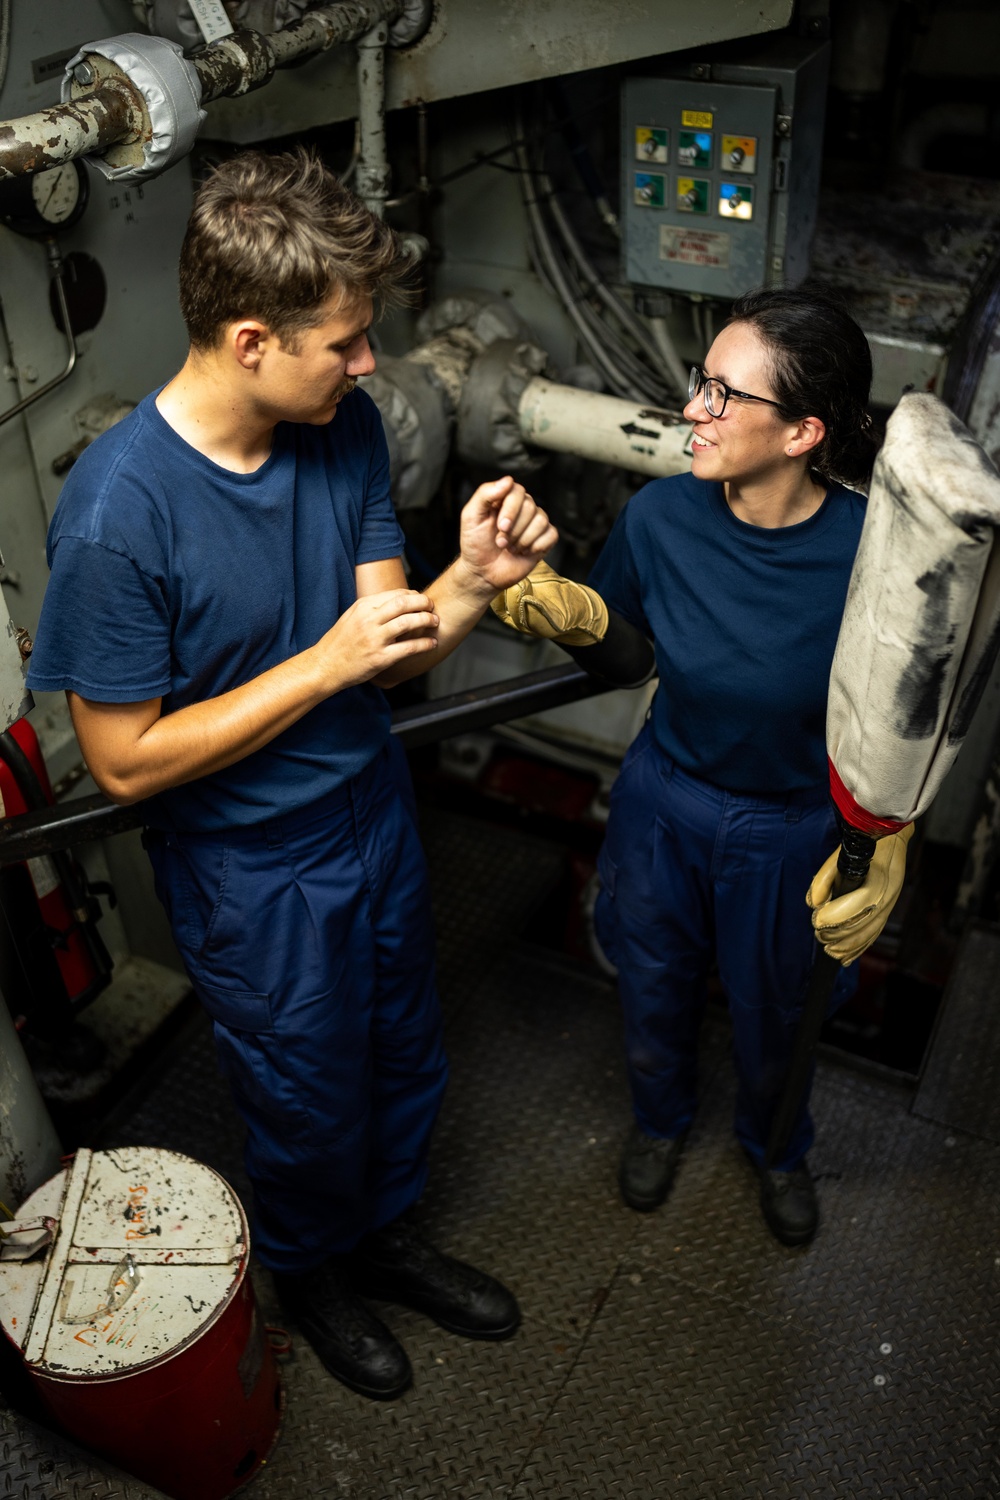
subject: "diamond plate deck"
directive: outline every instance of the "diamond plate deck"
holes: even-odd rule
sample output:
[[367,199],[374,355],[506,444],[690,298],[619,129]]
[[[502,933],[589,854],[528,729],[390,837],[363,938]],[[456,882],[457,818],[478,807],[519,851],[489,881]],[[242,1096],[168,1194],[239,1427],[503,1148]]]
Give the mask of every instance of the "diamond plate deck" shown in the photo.
[[1000,991],[1000,933],[982,928],[972,928],[965,934],[947,987],[940,1017],[913,1110],[920,1116],[1000,1143],[1000,1007],[997,1002]]
[[0,1494],[7,1500],[168,1500],[162,1493],[96,1460],[47,1430],[0,1406]]
[[[331,1381],[300,1337],[284,1374],[289,1401],[282,1439],[250,1494],[257,1500],[664,1500],[826,1500],[859,1496],[990,1500],[1000,1492],[994,1418],[1000,1387],[996,1335],[1000,1270],[1000,1145],[910,1114],[910,1093],[823,1063],[814,1094],[819,1133],[813,1156],[824,1220],[818,1240],[806,1251],[779,1247],[759,1218],[754,1179],[730,1135],[734,1091],[724,1022],[710,1016],[704,1047],[704,1099],[670,1199],[655,1215],[634,1215],[618,1201],[614,1174],[629,1114],[614,992],[601,978],[519,941],[518,934],[560,874],[562,851],[523,833],[433,812],[424,830],[432,869],[453,1080],[436,1137],[423,1219],[440,1244],[503,1275],[520,1298],[525,1321],[515,1340],[497,1346],[456,1340],[407,1310],[379,1307],[414,1361],[415,1387],[396,1403],[369,1403]],[[238,1123],[215,1076],[209,1027],[199,1022],[129,1119],[115,1121],[115,1140],[167,1145],[203,1158],[245,1192]],[[256,1277],[266,1316],[277,1319],[268,1277]]]

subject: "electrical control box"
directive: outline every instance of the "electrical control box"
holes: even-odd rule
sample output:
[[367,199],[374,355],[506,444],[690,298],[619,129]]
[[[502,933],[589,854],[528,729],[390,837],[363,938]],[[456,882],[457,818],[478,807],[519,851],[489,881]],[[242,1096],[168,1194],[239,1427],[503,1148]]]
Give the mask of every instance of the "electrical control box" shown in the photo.
[[761,285],[796,284],[806,276],[818,195],[829,47],[783,38],[766,48],[733,61],[696,64],[688,70],[698,77],[629,77],[623,86],[622,232],[625,279],[638,286],[730,299]]

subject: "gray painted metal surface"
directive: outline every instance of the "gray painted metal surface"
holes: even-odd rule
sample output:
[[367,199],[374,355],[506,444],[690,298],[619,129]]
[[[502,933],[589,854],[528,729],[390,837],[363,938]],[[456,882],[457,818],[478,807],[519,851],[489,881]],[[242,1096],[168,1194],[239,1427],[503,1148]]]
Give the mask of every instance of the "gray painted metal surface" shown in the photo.
[[[652,76],[625,80],[622,109],[622,221],[625,276],[632,282],[730,299],[761,284],[797,284],[807,275],[817,204],[829,49],[781,36],[740,62],[713,63],[704,80]],[[649,160],[650,129],[658,131],[659,148]]]
[[[807,1251],[786,1251],[771,1238],[759,1216],[755,1180],[730,1136],[734,1094],[725,1021],[712,1014],[704,1038],[704,1101],[669,1202],[654,1215],[634,1215],[618,1201],[614,1171],[629,1112],[614,994],[606,982],[517,936],[563,873],[562,851],[510,829],[425,813],[440,944],[440,971],[454,1076],[435,1145],[424,1219],[441,1245],[504,1276],[522,1301],[524,1326],[512,1342],[491,1346],[457,1341],[407,1310],[378,1308],[412,1355],[414,1390],[394,1403],[368,1403],[331,1381],[300,1337],[284,1374],[289,1403],[283,1437],[253,1492],[257,1500],[600,1500],[670,1496],[672,1500],[854,1500],[857,1496],[982,1500],[1000,1485],[992,1438],[997,1395],[995,1247],[1000,1230],[1000,1146],[911,1115],[909,1092],[821,1064],[815,1099],[819,1136],[812,1158],[824,1219],[819,1238]],[[165,1144],[212,1161],[243,1191],[239,1125],[216,1083],[209,1028],[198,1026],[139,1109],[115,1124],[115,1139]],[[266,1317],[277,1317],[268,1278],[259,1277]]]
[[[777,98],[775,87],[723,85],[682,79],[632,78],[624,86],[622,109],[622,195],[621,212],[625,277],[633,283],[729,298],[775,279],[771,274],[772,195],[770,190]],[[724,135],[755,140],[754,175],[743,178],[727,168],[721,143]],[[641,134],[655,128],[667,139],[662,162],[639,157]],[[724,217],[720,195],[723,188],[741,193],[753,218]],[[709,142],[703,162],[684,163],[686,137]],[[696,115],[707,125],[703,130],[681,130],[686,117]]]
[[[543,5],[534,0],[445,0],[437,7],[428,33],[411,47],[390,57],[387,69],[387,102],[390,109],[509,86],[516,83],[774,30],[787,25],[793,9],[790,0],[761,0],[751,7],[726,0],[706,0],[694,7],[677,0],[622,0],[611,6],[604,0],[551,0]],[[203,129],[206,136],[246,143],[354,116],[357,110],[353,55],[346,49],[306,64],[292,76],[278,77],[254,100],[219,99]]]
[[989,929],[973,927],[965,934],[946,991],[934,1041],[914,1105],[914,1113],[949,1128],[955,1128],[1000,1145],[1000,1006],[996,1003],[1000,994],[1000,938]]
[[[0,995],[0,1201],[14,1213],[27,1195],[58,1170],[61,1147],[20,1043],[5,1001]],[[0,1208],[0,1221],[7,1217]]]

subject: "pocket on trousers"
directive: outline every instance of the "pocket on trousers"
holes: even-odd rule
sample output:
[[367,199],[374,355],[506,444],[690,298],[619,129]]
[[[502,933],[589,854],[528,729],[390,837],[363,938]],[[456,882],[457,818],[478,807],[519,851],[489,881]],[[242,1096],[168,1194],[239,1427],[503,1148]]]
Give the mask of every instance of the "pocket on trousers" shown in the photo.
[[197,962],[204,954],[214,935],[225,900],[229,883],[230,851],[227,846],[207,842],[185,847],[169,834],[149,848],[157,885],[157,892],[167,911],[176,944],[186,960]]
[[230,1030],[253,1033],[271,1033],[274,1029],[270,995],[256,992],[232,990],[210,983],[197,976],[192,976],[195,988],[209,1016]]

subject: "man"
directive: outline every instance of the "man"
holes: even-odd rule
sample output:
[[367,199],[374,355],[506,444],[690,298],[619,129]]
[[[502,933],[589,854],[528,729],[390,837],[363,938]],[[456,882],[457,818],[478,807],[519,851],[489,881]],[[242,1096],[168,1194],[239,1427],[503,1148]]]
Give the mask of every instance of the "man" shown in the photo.
[[518,1327],[518,1304],[500,1283],[432,1249],[408,1214],[424,1187],[428,1141],[446,1081],[424,865],[381,689],[428,669],[464,639],[497,591],[524,577],[557,537],[546,516],[510,477],[480,486],[461,514],[461,554],[424,595],[408,588],[400,557],[402,538],[389,501],[387,451],[376,407],[354,383],[375,368],[367,337],[375,301],[396,295],[401,274],[396,237],[312,157],[247,154],[225,163],[199,190],[181,254],[180,299],[192,346],[181,372],[84,453],[66,483],[49,535],[50,580],[33,655],[31,686],[66,691],[81,748],[97,784],[116,802],[147,801],[147,846],[158,889],[194,987],[213,1020],[219,1060],[246,1123],[257,1253],[324,1363],[341,1381],[371,1397],[395,1397],[412,1378],[406,1354],[361,1295],[409,1304],[466,1337],[506,1338]]

